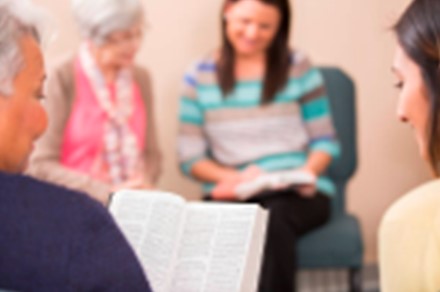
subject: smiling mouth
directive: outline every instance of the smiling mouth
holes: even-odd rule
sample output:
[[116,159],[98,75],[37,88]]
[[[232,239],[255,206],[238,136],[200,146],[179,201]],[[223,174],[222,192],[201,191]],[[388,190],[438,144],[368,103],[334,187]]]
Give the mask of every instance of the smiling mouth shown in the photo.
[[258,42],[250,41],[243,40],[242,43],[247,44],[245,45],[255,46],[257,43]]

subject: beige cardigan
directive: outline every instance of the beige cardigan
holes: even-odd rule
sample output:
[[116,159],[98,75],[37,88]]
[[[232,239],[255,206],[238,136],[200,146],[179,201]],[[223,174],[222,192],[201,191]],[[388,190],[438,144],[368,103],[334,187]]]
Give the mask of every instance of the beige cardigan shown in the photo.
[[[47,97],[45,101],[45,105],[49,119],[49,124],[45,133],[37,143],[36,148],[32,154],[27,172],[30,175],[49,182],[87,193],[92,197],[105,204],[111,191],[111,186],[88,176],[63,167],[60,163],[61,150],[64,134],[64,130],[69,118],[71,109],[75,98],[74,65],[75,58],[71,57],[66,60],[62,61],[51,74],[47,84]],[[147,129],[145,147],[142,154],[146,162],[146,169],[145,178],[146,182],[152,184],[156,183],[160,173],[161,163],[161,155],[158,147],[155,124],[153,100],[151,88],[151,82],[148,73],[142,68],[135,66],[134,71],[135,80],[140,89],[146,109],[147,117]]]

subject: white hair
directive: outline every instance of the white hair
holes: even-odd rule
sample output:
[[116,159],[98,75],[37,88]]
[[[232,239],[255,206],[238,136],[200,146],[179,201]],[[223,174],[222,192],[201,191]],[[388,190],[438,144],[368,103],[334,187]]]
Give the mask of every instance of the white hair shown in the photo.
[[105,42],[108,35],[117,30],[125,30],[134,24],[143,20],[144,14],[143,6],[139,0],[72,0],[72,7],[74,15],[82,37],[90,40],[97,44],[101,44]]
[[24,60],[19,43],[21,37],[27,34],[31,35],[39,42],[41,37],[42,27],[41,22],[43,14],[43,10],[36,6],[30,0],[0,0],[0,94],[7,97],[13,93],[13,82],[16,76],[24,64]]

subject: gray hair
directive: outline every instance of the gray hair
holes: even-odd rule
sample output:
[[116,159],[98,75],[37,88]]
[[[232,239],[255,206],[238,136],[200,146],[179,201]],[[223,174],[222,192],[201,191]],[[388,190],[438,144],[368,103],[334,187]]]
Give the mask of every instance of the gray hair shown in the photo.
[[24,65],[24,61],[19,43],[20,38],[27,34],[31,35],[39,42],[42,30],[41,20],[44,13],[41,9],[28,0],[0,0],[0,87],[0,94],[6,96],[13,94],[13,82],[16,76]]
[[127,29],[132,25],[143,20],[144,16],[144,11],[140,0],[72,0],[72,7],[74,15],[82,37],[90,40],[97,44],[102,44],[106,42],[106,37],[114,31]]

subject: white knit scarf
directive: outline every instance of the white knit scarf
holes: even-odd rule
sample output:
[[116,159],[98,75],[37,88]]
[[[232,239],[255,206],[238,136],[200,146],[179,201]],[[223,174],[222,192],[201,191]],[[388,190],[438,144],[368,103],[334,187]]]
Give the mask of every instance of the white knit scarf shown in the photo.
[[129,125],[129,120],[133,112],[134,103],[132,74],[130,70],[122,70],[118,73],[115,83],[116,92],[115,100],[112,102],[110,91],[103,75],[90,52],[89,44],[83,44],[80,49],[79,58],[83,69],[89,81],[100,106],[107,115],[107,120],[104,127],[104,133],[103,142],[104,148],[103,154],[104,160],[108,165],[108,174],[112,184],[116,185],[120,184],[130,178],[134,173],[140,154],[135,135]]

